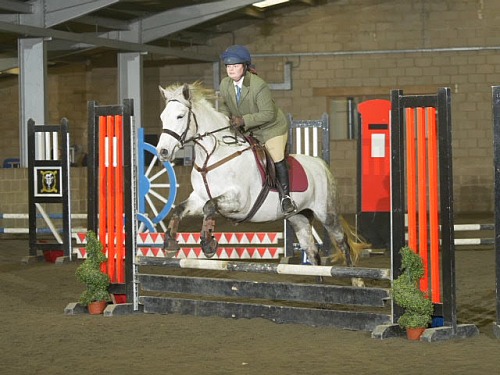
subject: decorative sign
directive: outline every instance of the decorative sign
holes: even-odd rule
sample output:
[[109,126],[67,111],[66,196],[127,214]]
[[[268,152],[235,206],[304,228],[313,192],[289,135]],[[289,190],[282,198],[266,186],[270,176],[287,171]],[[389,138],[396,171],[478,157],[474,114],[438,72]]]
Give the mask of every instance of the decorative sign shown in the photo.
[[52,167],[34,167],[34,172],[35,176],[34,181],[35,186],[34,187],[36,197],[62,197],[62,192],[61,188],[62,184],[62,168],[59,166]]

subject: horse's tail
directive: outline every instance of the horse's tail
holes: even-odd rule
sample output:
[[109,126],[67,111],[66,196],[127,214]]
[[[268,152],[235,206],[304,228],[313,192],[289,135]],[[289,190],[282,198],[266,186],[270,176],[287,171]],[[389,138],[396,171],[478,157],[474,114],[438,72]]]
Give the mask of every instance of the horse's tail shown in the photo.
[[[341,215],[339,219],[341,224],[347,241],[347,245],[349,246],[352,265],[356,264],[363,250],[366,249],[371,248],[371,244],[367,242],[361,235],[357,233],[356,229],[345,220]],[[345,253],[338,248],[337,244],[333,243],[337,250],[333,258],[334,263],[335,262],[339,261],[345,264],[346,262],[346,258]]]

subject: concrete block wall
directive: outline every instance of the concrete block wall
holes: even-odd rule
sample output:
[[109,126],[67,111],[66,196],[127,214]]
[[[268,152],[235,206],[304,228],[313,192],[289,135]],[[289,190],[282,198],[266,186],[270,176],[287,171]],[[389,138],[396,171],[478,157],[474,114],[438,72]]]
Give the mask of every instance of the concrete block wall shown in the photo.
[[2,115],[1,127],[2,135],[0,138],[0,166],[3,165],[3,160],[9,158],[19,158],[19,90],[17,77],[11,77],[9,78],[2,78],[0,85],[0,112]]
[[[493,212],[493,192],[491,86],[500,84],[499,43],[495,37],[499,30],[500,3],[493,0],[475,1],[434,2],[430,0],[408,2],[403,0],[372,4],[359,0],[346,2],[329,2],[323,6],[310,8],[268,21],[273,25],[272,32],[265,35],[258,29],[247,29],[236,35],[236,42],[247,45],[261,56],[254,59],[259,71],[267,79],[274,76],[267,72],[273,68],[266,66],[272,61],[276,67],[280,59],[292,62],[292,92],[278,91],[274,93],[276,100],[285,110],[300,118],[315,118],[326,110],[330,99],[344,95],[365,99],[378,98],[389,99],[390,89],[401,89],[410,94],[417,90],[434,95],[439,87],[450,87],[452,92],[453,149],[455,210],[459,212]],[[343,141],[334,141],[332,145],[332,169],[336,175],[343,198],[348,201],[344,209],[351,211],[355,205],[355,196],[348,193],[355,191],[355,173],[347,169],[341,169],[343,153],[334,150],[343,150]],[[355,152],[347,164],[356,166]]]
[[[259,75],[271,83],[282,83],[284,63],[292,63],[292,91],[274,91],[274,98],[286,113],[292,113],[294,118],[315,119],[330,111],[331,100],[352,96],[362,101],[375,98],[389,99],[390,89],[402,89],[406,94],[419,93],[435,94],[440,87],[450,87],[452,91],[453,151],[455,212],[493,212],[493,161],[491,102],[491,86],[500,84],[500,53],[499,33],[500,3],[496,0],[469,1],[465,0],[438,2],[432,0],[373,2],[351,0],[347,2],[329,1],[320,6],[307,7],[270,17],[254,26],[242,28],[231,35],[222,35],[211,41],[210,50],[221,52],[229,45],[235,43],[248,45],[253,54]],[[49,95],[50,121],[59,121],[60,117],[67,116],[70,120],[72,138],[86,149],[86,100],[96,100],[102,104],[115,104],[117,100],[117,68],[74,68],[62,72],[49,69]],[[158,92],[158,85],[164,86],[177,82],[203,81],[208,87],[213,87],[213,63],[144,68],[144,126],[147,133],[159,133],[159,116],[164,105]],[[332,169],[337,178],[344,212],[356,212],[356,141],[332,140]],[[17,79],[0,79],[0,107],[4,121],[1,125],[10,136],[0,139],[0,156],[3,160],[16,152],[18,141],[18,106]],[[193,54],[199,49],[192,47]]]
[[[27,168],[15,168],[13,169],[0,169],[0,198],[0,213],[4,214],[21,213],[28,213],[29,208],[28,203],[28,183]],[[28,228],[28,221],[24,219],[0,219],[0,227],[5,228]]]
[[[0,169],[0,199],[0,213],[17,214],[29,214],[28,179],[28,168],[15,168],[13,169]],[[87,168],[80,168],[71,168],[71,205],[72,213],[83,214],[87,213]],[[29,224],[27,219],[0,219],[0,228],[28,228]],[[42,207],[49,213],[62,213],[62,204],[47,204],[41,203]],[[86,227],[86,220],[76,219],[72,223],[74,227]],[[62,224],[57,220],[53,220],[56,228],[62,229]],[[41,218],[37,225],[41,227],[46,227]]]
[[331,142],[331,159],[330,166],[337,183],[339,206],[341,212],[352,213],[356,213],[357,191],[356,185],[357,177],[357,142],[350,140]]

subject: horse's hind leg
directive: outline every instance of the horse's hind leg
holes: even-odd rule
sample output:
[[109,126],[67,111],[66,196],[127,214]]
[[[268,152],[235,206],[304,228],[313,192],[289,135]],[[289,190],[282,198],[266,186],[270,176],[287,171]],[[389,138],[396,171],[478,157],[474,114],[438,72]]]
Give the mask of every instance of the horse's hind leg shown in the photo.
[[[353,259],[353,255],[348,240],[346,230],[342,224],[341,218],[336,214],[328,214],[327,219],[323,225],[325,226],[332,242],[336,244],[338,249],[344,257],[346,265],[350,267],[354,267],[355,259]],[[362,287],[365,285],[363,279],[354,277],[350,279],[353,286]]]
[[321,265],[321,260],[317,246],[316,246],[312,230],[311,222],[309,218],[301,214],[297,214],[288,218],[288,220],[293,228],[302,250],[306,252],[308,259],[312,265]]
[[347,240],[347,237],[338,215],[334,214],[328,214],[327,219],[323,224],[327,231],[329,235],[330,239],[336,246],[337,254],[334,254],[334,260],[341,258],[343,259],[346,265],[352,267],[354,264],[351,254],[351,250]]

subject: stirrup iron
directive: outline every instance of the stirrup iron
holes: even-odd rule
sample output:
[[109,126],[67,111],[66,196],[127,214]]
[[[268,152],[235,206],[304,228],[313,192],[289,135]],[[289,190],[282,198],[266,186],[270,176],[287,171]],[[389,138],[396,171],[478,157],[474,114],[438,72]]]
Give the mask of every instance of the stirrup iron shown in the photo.
[[[292,214],[296,212],[297,212],[297,207],[294,201],[292,200],[290,196],[286,195],[285,195],[281,198],[280,203],[281,209],[283,214],[288,215]],[[287,207],[289,208],[285,210],[284,204],[287,199],[289,202],[290,207]]]

